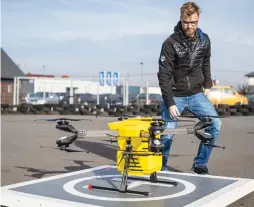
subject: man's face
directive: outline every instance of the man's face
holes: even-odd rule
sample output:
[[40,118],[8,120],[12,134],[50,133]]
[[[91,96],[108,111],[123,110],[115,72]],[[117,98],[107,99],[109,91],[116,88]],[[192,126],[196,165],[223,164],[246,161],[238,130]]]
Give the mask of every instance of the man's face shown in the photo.
[[186,36],[191,37],[193,37],[194,36],[198,26],[198,23],[199,17],[196,12],[195,14],[193,14],[189,16],[182,16],[181,19],[182,27],[184,32]]

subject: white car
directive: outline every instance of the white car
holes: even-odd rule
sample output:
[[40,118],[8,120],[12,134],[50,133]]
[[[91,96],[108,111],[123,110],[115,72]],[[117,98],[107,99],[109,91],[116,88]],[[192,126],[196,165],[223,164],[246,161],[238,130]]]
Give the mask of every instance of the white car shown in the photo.
[[35,105],[40,104],[59,104],[59,98],[55,93],[49,92],[36,92],[38,93],[33,93],[29,95],[27,102],[28,103]]

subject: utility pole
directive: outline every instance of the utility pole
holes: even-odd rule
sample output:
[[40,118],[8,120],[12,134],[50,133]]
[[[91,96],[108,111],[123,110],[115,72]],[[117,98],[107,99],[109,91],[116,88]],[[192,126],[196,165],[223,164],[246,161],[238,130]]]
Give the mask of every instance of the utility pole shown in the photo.
[[143,62],[140,62],[141,70],[141,84],[140,82],[142,88],[143,84]]

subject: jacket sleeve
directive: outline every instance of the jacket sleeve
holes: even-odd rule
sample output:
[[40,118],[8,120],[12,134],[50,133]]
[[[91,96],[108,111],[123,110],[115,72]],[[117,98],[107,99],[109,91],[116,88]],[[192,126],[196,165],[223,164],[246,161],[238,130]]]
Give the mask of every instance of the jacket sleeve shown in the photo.
[[206,54],[203,61],[203,64],[202,71],[204,78],[204,88],[206,89],[210,89],[213,85],[211,75],[211,66],[210,62],[211,52],[211,43],[209,38],[207,34],[207,42],[208,40],[207,45],[208,43],[207,48]]
[[159,63],[159,70],[157,74],[159,83],[160,90],[161,88],[162,97],[167,107],[167,108],[173,105],[175,105],[173,97],[172,88],[172,81],[174,77],[173,72],[174,65],[174,61],[175,57],[173,48],[172,44],[168,41],[164,41],[162,45],[162,46],[158,63]]

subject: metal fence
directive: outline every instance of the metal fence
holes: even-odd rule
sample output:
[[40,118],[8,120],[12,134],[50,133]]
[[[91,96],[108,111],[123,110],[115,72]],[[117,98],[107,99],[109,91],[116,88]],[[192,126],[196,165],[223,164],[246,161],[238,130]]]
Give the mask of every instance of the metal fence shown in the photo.
[[[158,97],[160,96],[160,90],[158,86],[151,86],[148,81],[143,83],[145,84],[138,85],[133,82],[131,78],[120,78],[117,85],[105,85],[101,86],[100,83],[99,78],[66,78],[32,77],[16,77],[14,80],[13,105],[18,105],[26,102],[36,104],[51,103],[55,103],[54,101],[57,96],[60,103],[64,102],[69,104],[82,103],[107,104],[117,104],[121,105],[140,104],[151,104],[157,98],[155,94],[159,94]],[[36,92],[37,97],[33,97]]]

